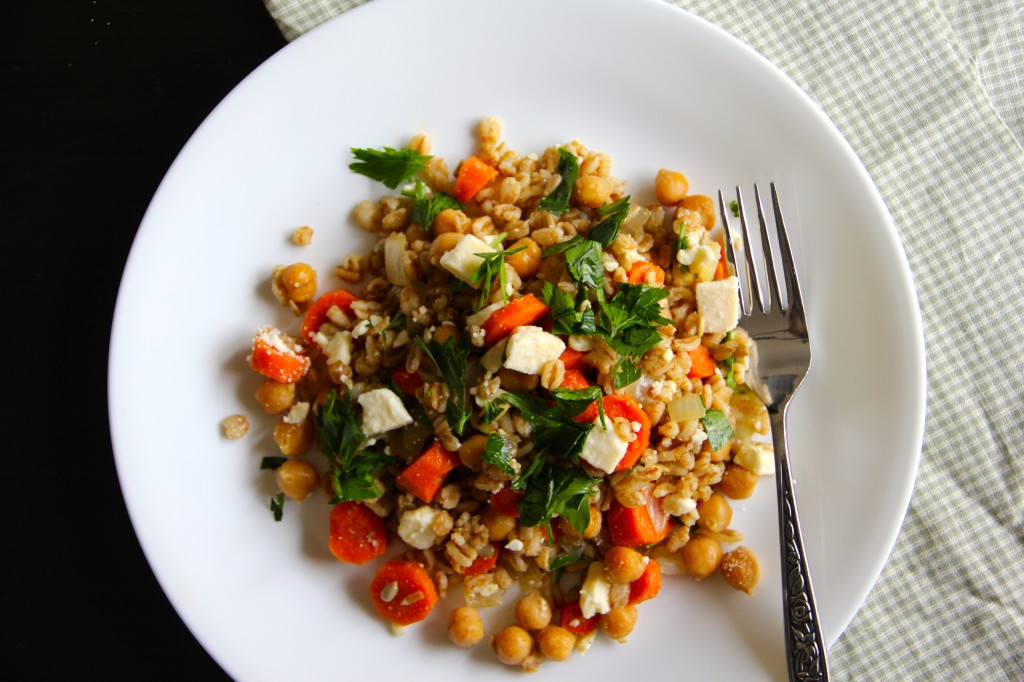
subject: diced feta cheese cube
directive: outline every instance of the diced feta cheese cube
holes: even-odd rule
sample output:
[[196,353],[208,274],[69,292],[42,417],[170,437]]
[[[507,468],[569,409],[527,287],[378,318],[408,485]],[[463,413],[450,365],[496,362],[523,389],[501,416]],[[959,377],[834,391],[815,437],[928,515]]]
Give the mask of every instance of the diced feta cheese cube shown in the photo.
[[743,467],[761,476],[775,475],[775,462],[773,448],[766,443],[756,442],[744,442],[733,456],[733,461]]
[[611,474],[624,456],[628,447],[628,442],[620,437],[610,420],[606,416],[603,420],[599,418],[586,438],[580,457],[596,468]]
[[600,561],[596,561],[590,564],[586,577],[580,589],[580,606],[583,617],[587,619],[594,617],[595,615],[608,613],[611,609],[610,596],[610,590],[611,586],[605,575],[604,564]]
[[412,423],[413,419],[406,409],[399,396],[389,389],[385,388],[380,388],[363,393],[357,399],[363,410],[361,428],[365,434],[380,434]]
[[696,287],[697,306],[698,312],[704,321],[704,333],[725,333],[735,328],[739,321],[739,300],[738,281],[735,275],[722,280],[698,283]]
[[490,253],[496,250],[474,235],[467,234],[462,237],[453,249],[444,254],[440,259],[439,264],[461,280],[475,287],[480,287],[480,282],[474,282],[474,277],[484,260],[476,253]]
[[401,517],[398,528],[398,533],[402,540],[412,547],[423,550],[428,549],[434,545],[440,537],[433,529],[435,521],[440,514],[447,514],[442,510],[438,510],[428,506],[422,506],[416,509],[404,512]]
[[545,331],[539,327],[531,326],[522,326],[515,329],[508,339],[504,367],[526,374],[539,374],[546,363],[559,357],[565,349],[565,343],[558,337]]

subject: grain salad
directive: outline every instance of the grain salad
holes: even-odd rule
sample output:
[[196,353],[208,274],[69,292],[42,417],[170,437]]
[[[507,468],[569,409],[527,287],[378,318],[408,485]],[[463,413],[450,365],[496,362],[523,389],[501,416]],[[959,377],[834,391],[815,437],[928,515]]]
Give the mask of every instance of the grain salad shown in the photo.
[[[423,620],[445,602],[449,638],[457,647],[491,645],[499,662],[533,671],[544,661],[564,661],[601,637],[624,643],[639,619],[638,605],[658,595],[664,576],[686,575],[699,581],[717,574],[735,589],[751,594],[760,577],[757,559],[732,524],[731,500],[748,498],[760,476],[774,473],[766,408],[745,384],[752,342],[739,323],[738,283],[726,264],[711,198],[691,193],[687,176],[664,168],[653,176],[653,203],[641,206],[613,174],[611,158],[575,140],[524,156],[508,146],[496,118],[480,123],[478,149],[453,167],[433,152],[430,138],[416,134],[404,148],[355,148],[350,169],[382,183],[390,192],[354,205],[353,220],[377,239],[367,253],[342,254],[332,273],[319,273],[303,262],[277,266],[269,276],[276,300],[296,314],[294,330],[260,326],[251,342],[248,365],[264,377],[254,396],[263,413],[278,417],[273,433],[279,452],[262,459],[280,487],[270,506],[279,521],[289,504],[315,495],[328,502],[330,551],[343,563],[380,565],[368,588],[380,616],[398,630]],[[514,619],[488,634],[478,610],[515,599]],[[309,246],[313,232],[305,226],[292,235],[295,245]],[[232,438],[244,434],[234,416],[224,427]]]

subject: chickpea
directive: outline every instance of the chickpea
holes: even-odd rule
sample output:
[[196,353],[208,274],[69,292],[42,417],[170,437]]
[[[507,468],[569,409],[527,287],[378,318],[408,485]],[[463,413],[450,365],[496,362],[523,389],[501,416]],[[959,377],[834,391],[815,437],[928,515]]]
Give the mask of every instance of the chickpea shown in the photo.
[[724,471],[721,481],[717,487],[720,492],[732,499],[747,499],[753,494],[758,478],[757,474],[737,464],[728,463]]
[[702,220],[703,227],[708,230],[712,229],[715,224],[715,213],[714,202],[710,197],[703,195],[691,195],[684,198],[679,202],[679,206],[686,209],[700,213]]
[[282,420],[275,425],[273,437],[283,455],[292,456],[299,456],[308,450],[312,444],[314,436],[314,427],[311,419],[307,419],[300,424],[290,424]]
[[[602,525],[602,515],[599,508],[595,505],[590,505],[589,509],[590,515],[590,519],[587,527],[582,535],[586,539],[591,539],[595,537],[600,533]],[[582,536],[574,527],[563,518],[559,518],[558,521],[560,531],[572,537],[577,538]]]
[[751,594],[759,581],[760,575],[760,568],[755,554],[745,546],[741,546],[724,554],[721,561],[720,571],[728,584],[735,589]]
[[502,388],[511,392],[527,392],[535,390],[539,383],[539,376],[535,375],[523,373],[503,367],[498,371],[498,375]]
[[685,198],[689,189],[689,184],[686,176],[681,173],[665,169],[660,169],[657,174],[655,180],[655,194],[659,203],[668,206],[677,204]]
[[590,208],[597,208],[603,205],[609,201],[611,194],[611,188],[607,180],[603,177],[592,175],[579,177],[573,188],[573,196],[580,203]]
[[526,630],[541,630],[549,625],[552,617],[551,604],[535,589],[519,600],[515,608],[515,615],[517,623]]
[[467,233],[470,223],[470,221],[465,213],[457,209],[449,208],[438,213],[435,218],[432,227],[435,234],[439,235],[449,233]]
[[542,251],[537,242],[528,237],[524,237],[515,241],[508,249],[511,250],[522,247],[526,247],[523,250],[506,257],[505,261],[514,268],[521,278],[525,279],[534,276],[540,268]]
[[699,515],[697,522],[699,526],[713,532],[720,532],[727,529],[732,519],[733,511],[725,497],[717,493],[713,493],[709,499],[697,502],[697,511]]
[[475,471],[480,469],[482,464],[482,460],[481,456],[486,447],[488,437],[483,434],[475,434],[464,440],[458,451],[459,458],[464,465],[468,468]]
[[459,331],[456,327],[449,325],[444,325],[437,327],[433,334],[433,340],[443,344],[446,341],[451,338],[459,339]]
[[454,248],[461,239],[462,235],[456,232],[449,232],[438,234],[434,239],[429,249],[429,259],[431,263],[437,265],[443,255]]
[[682,549],[683,558],[687,572],[699,581],[711,575],[718,569],[722,556],[722,548],[718,541],[702,535],[693,535]]
[[306,263],[296,263],[286,267],[280,274],[280,283],[290,299],[298,304],[310,301],[315,297],[317,284],[316,271]]
[[280,491],[293,500],[302,500],[308,497],[318,485],[319,477],[316,469],[306,462],[299,460],[287,460],[278,467],[275,473],[275,479]]
[[263,412],[267,414],[281,414],[290,408],[295,398],[295,383],[282,383],[272,380],[266,380],[257,387],[255,397]]
[[638,619],[638,611],[635,605],[630,605],[614,607],[608,613],[601,615],[599,623],[601,628],[611,637],[623,643],[633,630]]
[[620,546],[614,546],[606,552],[603,558],[606,576],[611,583],[621,585],[626,585],[641,577],[646,567],[643,555],[631,548]]
[[494,639],[493,644],[499,661],[508,665],[520,665],[533,650],[533,639],[525,629],[515,625],[504,628]]
[[545,658],[555,661],[564,661],[569,658],[576,644],[576,635],[564,628],[556,625],[548,625],[541,630],[537,637],[537,643],[541,653]]
[[448,627],[448,636],[451,642],[461,648],[469,648],[480,642],[484,635],[484,628],[481,616],[475,608],[468,606],[463,606],[453,610],[449,616]]
[[543,259],[537,274],[538,279],[556,284],[560,281],[566,271],[564,259],[560,256],[556,255],[552,255]]
[[481,521],[488,530],[489,536],[492,541],[498,541],[505,540],[516,528],[518,524],[516,517],[498,514],[491,506],[487,506],[484,510],[481,516]]

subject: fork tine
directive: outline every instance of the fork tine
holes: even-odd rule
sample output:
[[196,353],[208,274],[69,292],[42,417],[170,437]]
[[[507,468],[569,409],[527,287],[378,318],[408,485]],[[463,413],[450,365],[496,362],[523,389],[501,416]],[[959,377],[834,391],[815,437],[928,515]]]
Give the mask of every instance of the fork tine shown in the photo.
[[747,277],[751,293],[750,307],[744,309],[744,315],[749,315],[753,310],[753,302],[763,312],[767,312],[762,302],[762,289],[758,270],[753,259],[751,233],[746,218],[745,205],[740,188],[736,186],[736,192],[740,221],[743,233]]
[[768,287],[765,293],[764,310],[766,314],[770,312],[773,304],[784,310],[774,263],[774,249],[768,234],[768,230],[763,205],[758,187],[755,182],[754,188],[756,208],[760,227],[760,231],[767,273]]
[[718,198],[719,208],[724,230],[726,260],[732,271],[739,281],[739,293],[741,308],[747,314],[750,309],[749,295],[746,290],[744,284],[744,278],[739,277],[740,268],[736,260],[736,256],[732,231],[726,208],[722,191],[718,189]]
[[792,255],[788,234],[786,229],[781,207],[776,188],[775,183],[771,181],[770,188],[776,225],[779,239],[782,269],[785,277],[789,303],[784,310],[796,307],[803,309],[802,296]]

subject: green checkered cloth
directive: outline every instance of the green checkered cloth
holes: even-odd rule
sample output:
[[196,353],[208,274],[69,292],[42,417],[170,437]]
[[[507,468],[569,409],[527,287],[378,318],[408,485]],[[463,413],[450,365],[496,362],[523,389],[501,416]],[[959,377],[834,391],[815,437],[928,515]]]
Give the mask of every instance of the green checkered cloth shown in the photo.
[[[679,0],[673,3],[711,21],[755,48],[790,76],[831,118],[861,158],[891,210],[916,280],[924,321],[929,363],[927,430],[917,485],[903,530],[885,569],[867,601],[831,653],[835,680],[1024,680],[1024,371],[1024,318],[1018,305],[1024,293],[1024,262],[1020,234],[1024,234],[1024,12],[1018,0],[791,1]],[[290,39],[367,0],[264,0],[285,36]]]

